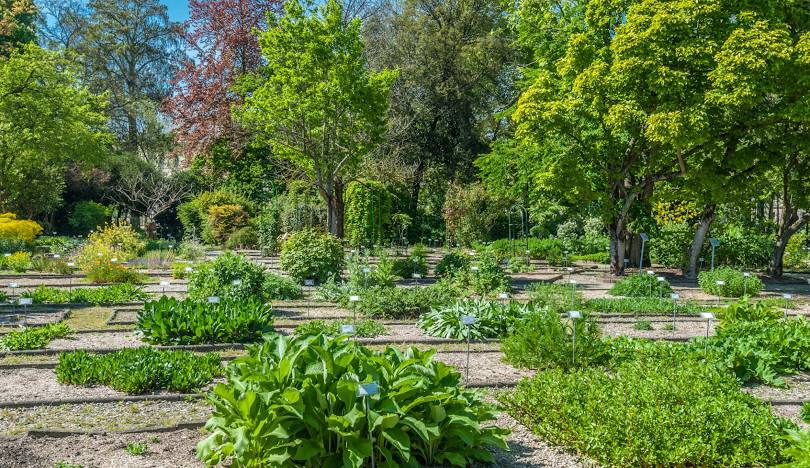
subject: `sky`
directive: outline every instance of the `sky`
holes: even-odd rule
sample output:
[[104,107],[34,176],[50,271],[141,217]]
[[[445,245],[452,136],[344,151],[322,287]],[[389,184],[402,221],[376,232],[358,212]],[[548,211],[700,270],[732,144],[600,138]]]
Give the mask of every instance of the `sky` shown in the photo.
[[167,5],[170,18],[173,21],[179,22],[183,22],[188,19],[189,15],[188,10],[188,0],[160,0],[163,4]]

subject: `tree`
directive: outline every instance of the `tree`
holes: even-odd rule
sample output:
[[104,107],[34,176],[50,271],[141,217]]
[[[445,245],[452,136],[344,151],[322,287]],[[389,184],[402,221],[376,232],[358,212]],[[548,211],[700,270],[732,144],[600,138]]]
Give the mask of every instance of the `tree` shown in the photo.
[[0,0],[0,59],[7,58],[11,51],[23,44],[35,42],[36,38],[35,24],[37,15],[37,10],[33,0]]
[[384,130],[384,118],[388,90],[396,74],[390,71],[372,72],[368,69],[360,36],[360,23],[359,19],[343,22],[341,5],[332,0],[311,12],[309,7],[295,1],[286,3],[284,16],[270,16],[268,30],[260,34],[260,42],[267,65],[255,75],[256,81],[239,113],[244,122],[259,132],[260,141],[271,146],[276,155],[291,162],[312,180],[326,204],[329,231],[338,237],[343,237],[344,189],[362,158],[374,148]]
[[76,50],[85,69],[84,78],[96,93],[107,92],[111,103],[108,108],[111,129],[118,137],[122,150],[148,158],[154,158],[156,151],[150,145],[155,142],[163,146],[162,127],[155,115],[159,103],[168,95],[170,80],[175,64],[182,58],[178,48],[179,26],[169,20],[166,6],[155,0],[91,0],[88,5],[87,17],[81,23],[85,29],[78,34],[81,40],[76,43]]
[[101,160],[107,152],[110,136],[105,130],[105,119],[103,113],[103,100],[79,85],[73,67],[58,55],[29,44],[17,52],[13,52],[7,60],[0,60],[0,135],[0,211],[13,211],[27,218],[43,214],[58,206],[61,201],[61,191],[64,186],[64,172],[67,161],[86,165]]
[[745,11],[719,0],[698,3],[643,0],[620,4],[605,0],[580,1],[561,4],[537,0],[520,4],[518,32],[522,43],[534,49],[537,67],[527,72],[533,80],[521,96],[514,116],[519,138],[541,145],[552,142],[562,148],[549,166],[563,174],[558,180],[573,181],[585,171],[598,177],[604,217],[611,238],[611,270],[621,275],[626,246],[634,233],[632,222],[659,182],[681,177],[690,172],[695,159],[715,157],[721,167],[736,157],[738,150],[765,129],[801,115],[797,106],[803,96],[801,80],[791,80],[788,73],[795,48],[801,48],[803,27],[791,29],[786,22],[807,16],[798,5],[779,1],[748,4]]
[[385,153],[398,158],[414,168],[410,188],[411,212],[416,213],[426,172],[434,165],[445,180],[472,180],[475,172],[473,162],[478,155],[487,152],[492,141],[504,132],[503,123],[507,121],[499,113],[511,105],[516,97],[514,82],[517,74],[510,34],[506,26],[507,18],[500,2],[492,0],[469,0],[438,2],[427,0],[406,0],[402,2],[391,2],[364,26],[372,68],[396,68],[401,71],[391,90]]
[[188,161],[199,155],[207,152],[222,139],[232,148],[232,157],[238,158],[248,135],[232,118],[232,109],[243,104],[243,95],[235,92],[233,88],[239,77],[247,73],[256,71],[261,64],[261,52],[255,30],[265,28],[267,14],[279,10],[281,0],[221,0],[211,1],[191,0],[189,4],[190,18],[185,25],[185,31],[182,37],[186,46],[192,53],[183,63],[173,79],[173,92],[164,103],[164,108],[172,119],[174,125],[173,132],[179,153]]

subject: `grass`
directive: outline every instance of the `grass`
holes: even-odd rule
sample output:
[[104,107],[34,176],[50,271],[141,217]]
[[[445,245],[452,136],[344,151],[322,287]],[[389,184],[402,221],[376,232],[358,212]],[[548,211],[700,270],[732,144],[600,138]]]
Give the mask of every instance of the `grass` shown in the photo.
[[148,450],[148,446],[146,442],[133,442],[126,445],[125,450],[131,455],[136,456],[140,456],[145,454]]
[[649,331],[654,330],[653,326],[649,320],[638,320],[633,325],[634,329],[644,331]]

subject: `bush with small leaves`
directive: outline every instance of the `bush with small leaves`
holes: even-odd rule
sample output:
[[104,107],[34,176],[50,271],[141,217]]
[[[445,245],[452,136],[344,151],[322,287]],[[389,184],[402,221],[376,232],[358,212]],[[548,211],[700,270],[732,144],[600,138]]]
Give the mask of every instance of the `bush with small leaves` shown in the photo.
[[281,267],[292,277],[297,280],[314,279],[321,284],[331,277],[340,277],[344,262],[344,254],[340,241],[335,237],[312,228],[305,228],[291,235],[283,244],[281,249],[280,260]]
[[746,276],[743,272],[726,267],[721,267],[711,271],[704,271],[699,273],[698,278],[699,285],[705,292],[716,296],[725,297],[742,297],[744,294],[750,296],[756,295],[763,287],[762,281],[754,275]]
[[614,284],[609,291],[610,295],[629,297],[668,297],[672,290],[671,285],[666,280],[658,281],[657,276],[653,274],[641,273],[636,273],[621,279]]

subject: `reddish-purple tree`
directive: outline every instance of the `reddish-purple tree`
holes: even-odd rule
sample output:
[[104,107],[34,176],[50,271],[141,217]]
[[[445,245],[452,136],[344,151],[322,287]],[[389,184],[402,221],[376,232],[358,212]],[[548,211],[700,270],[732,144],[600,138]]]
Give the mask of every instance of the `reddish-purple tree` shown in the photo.
[[254,28],[264,28],[267,13],[279,9],[282,4],[281,0],[189,0],[190,19],[185,24],[184,38],[190,59],[186,60],[173,80],[173,93],[164,101],[164,109],[173,120],[175,137],[179,154],[187,163],[196,156],[207,151],[213,144],[222,139],[229,141],[236,150],[240,147],[245,134],[232,119],[231,110],[233,106],[241,104],[242,99],[232,88],[235,81],[242,74],[256,70],[261,65],[261,52]]

